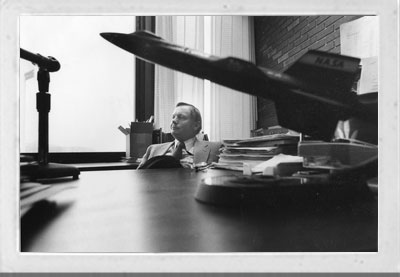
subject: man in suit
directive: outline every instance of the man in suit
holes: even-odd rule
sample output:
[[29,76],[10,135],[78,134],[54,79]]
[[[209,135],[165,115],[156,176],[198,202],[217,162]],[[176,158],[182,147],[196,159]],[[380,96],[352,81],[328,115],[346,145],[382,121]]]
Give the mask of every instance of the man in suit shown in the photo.
[[147,161],[152,158],[158,156],[172,156],[179,160],[181,165],[186,168],[192,168],[197,165],[206,163],[207,164],[218,161],[219,150],[221,146],[221,142],[213,142],[198,140],[196,136],[202,128],[202,119],[199,110],[191,104],[181,102],[176,105],[173,113],[170,127],[172,136],[176,139],[174,141],[160,144],[153,144],[148,147],[138,168],[138,169],[143,168]]

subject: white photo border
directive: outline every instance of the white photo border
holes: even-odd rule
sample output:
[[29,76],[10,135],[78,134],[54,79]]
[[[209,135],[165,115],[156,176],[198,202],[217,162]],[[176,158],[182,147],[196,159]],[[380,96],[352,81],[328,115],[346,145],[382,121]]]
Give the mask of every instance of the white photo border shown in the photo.
[[[195,2],[174,0],[72,0],[68,1],[58,0],[0,0],[0,131],[0,220],[0,271],[7,272],[397,272],[400,267],[399,218],[400,197],[399,174],[399,133],[398,129],[399,65],[399,7],[398,0],[377,1],[373,0],[272,0],[268,1],[248,0],[204,0]],[[207,15],[226,14],[251,15],[378,15],[380,20],[379,117],[379,253],[222,253],[216,254],[194,253],[154,254],[84,253],[80,254],[20,253],[19,248],[19,87],[19,15],[125,15],[137,15]]]

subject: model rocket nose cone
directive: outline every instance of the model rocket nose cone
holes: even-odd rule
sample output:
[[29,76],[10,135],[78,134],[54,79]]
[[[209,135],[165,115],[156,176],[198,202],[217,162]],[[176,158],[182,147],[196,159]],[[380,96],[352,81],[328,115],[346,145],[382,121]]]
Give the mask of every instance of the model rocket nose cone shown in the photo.
[[101,36],[108,41],[112,43],[114,43],[124,34],[114,33],[107,32],[105,33],[100,33]]
[[104,33],[100,33],[101,36],[108,41],[113,44],[129,52],[133,53],[135,46],[134,47],[135,42],[134,38],[129,34],[117,33],[106,32]]
[[107,32],[99,33],[102,37],[111,43],[127,51],[140,57],[146,49],[146,45],[150,43],[154,43],[154,41],[160,40],[160,38],[144,31],[140,31],[129,34],[121,33]]

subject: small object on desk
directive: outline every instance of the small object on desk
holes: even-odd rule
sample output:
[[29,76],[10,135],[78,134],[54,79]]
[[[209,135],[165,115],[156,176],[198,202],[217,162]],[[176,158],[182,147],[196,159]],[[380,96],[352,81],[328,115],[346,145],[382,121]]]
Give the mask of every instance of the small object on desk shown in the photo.
[[34,162],[26,164],[21,164],[20,171],[21,179],[26,179],[32,181],[43,179],[61,178],[68,177],[72,176],[73,180],[78,179],[80,174],[80,170],[74,166],[54,163],[41,164],[37,162]]
[[247,163],[243,163],[243,175],[252,175],[252,170],[251,165],[250,165]]
[[151,116],[150,117],[146,122],[149,123],[153,123],[154,121],[154,116],[153,115]]
[[54,184],[49,185],[36,182],[22,182],[20,185],[20,215],[21,217],[26,214],[33,205],[54,195],[66,189],[75,187],[72,183]]
[[273,176],[287,176],[292,174],[297,171],[302,169],[303,158],[298,156],[286,155],[282,154],[278,154],[271,159],[260,164],[253,168],[252,169],[252,173],[262,173],[262,175]]
[[276,166],[271,166],[267,167],[263,170],[262,175],[267,176],[276,176],[274,177],[281,176],[279,177],[291,176],[295,173],[299,171],[304,169],[302,161],[297,161],[299,162],[281,162],[275,165]]
[[304,141],[299,144],[299,156],[304,157],[304,166],[308,168],[342,169],[350,169],[366,162],[376,160],[378,157],[378,146],[367,143],[354,142],[345,140],[345,142],[340,141],[338,142]]
[[266,206],[272,208],[298,209],[299,208],[317,207],[334,208],[337,204],[351,203],[357,199],[366,199],[372,195],[365,182],[351,180],[331,181],[329,173],[322,173],[311,177],[278,177],[257,175],[245,176],[238,176],[230,175],[205,178],[198,185],[194,196],[197,201],[207,204],[222,206],[236,207],[245,206]]
[[211,167],[212,167],[212,166],[211,162],[210,164],[208,164],[204,162],[200,162],[202,163],[195,164],[194,169],[195,167],[196,172],[201,171],[203,171]]
[[225,163],[217,162],[219,163],[213,162],[212,164],[212,168],[218,169],[222,169],[236,171],[243,171],[243,165],[242,163],[236,164],[228,163],[230,164]]
[[129,131],[128,130],[129,128],[126,129],[124,128],[120,125],[118,128],[124,135],[129,135]]

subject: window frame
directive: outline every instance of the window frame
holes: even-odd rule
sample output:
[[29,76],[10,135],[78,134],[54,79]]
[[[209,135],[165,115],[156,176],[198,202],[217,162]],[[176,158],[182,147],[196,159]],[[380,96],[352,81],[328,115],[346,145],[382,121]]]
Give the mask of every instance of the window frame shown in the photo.
[[[140,121],[145,121],[152,115],[154,115],[154,65],[136,58],[135,85],[135,97],[136,118]],[[126,152],[114,151],[116,152],[48,152],[48,162],[61,163],[65,164],[84,163],[120,162],[126,157]],[[141,30],[146,30],[151,32],[155,32],[155,16],[136,16],[136,31]],[[24,160],[24,159],[37,161],[38,157],[38,153],[26,152],[20,152],[20,160]]]

